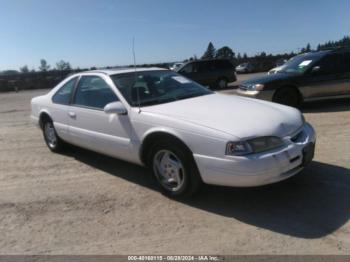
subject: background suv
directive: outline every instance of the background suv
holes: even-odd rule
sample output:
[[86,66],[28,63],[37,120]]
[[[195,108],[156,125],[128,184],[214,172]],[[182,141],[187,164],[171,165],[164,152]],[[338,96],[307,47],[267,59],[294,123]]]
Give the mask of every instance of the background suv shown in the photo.
[[237,81],[234,65],[228,60],[224,59],[214,59],[212,60],[200,60],[189,62],[187,63],[177,70],[178,73],[183,75],[205,86],[208,86],[212,88],[227,88],[228,83]]
[[240,95],[268,100],[287,105],[297,107],[301,106],[303,101],[308,101],[324,99],[350,97],[350,48],[340,48],[332,50],[326,50],[298,55],[284,65],[282,69],[275,74],[251,79],[246,81],[241,84],[237,92]]

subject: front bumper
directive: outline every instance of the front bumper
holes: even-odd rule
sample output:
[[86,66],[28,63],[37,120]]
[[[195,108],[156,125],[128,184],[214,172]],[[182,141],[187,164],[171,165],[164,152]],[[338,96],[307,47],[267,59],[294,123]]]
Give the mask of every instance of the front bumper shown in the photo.
[[[271,151],[245,156],[227,156],[220,158],[193,154],[203,181],[208,184],[239,187],[249,187],[269,184],[284,180],[300,172],[304,167],[313,157],[313,152],[309,152],[305,157],[304,149],[309,147],[316,142],[316,137],[314,129],[307,122],[303,127],[296,132],[284,138],[285,146]],[[307,163],[304,163],[306,159]]]
[[251,90],[247,90],[239,88],[238,88],[236,92],[238,95],[246,97],[255,98],[256,98],[268,101],[272,101],[273,95],[274,94],[274,90],[265,90],[259,91]]

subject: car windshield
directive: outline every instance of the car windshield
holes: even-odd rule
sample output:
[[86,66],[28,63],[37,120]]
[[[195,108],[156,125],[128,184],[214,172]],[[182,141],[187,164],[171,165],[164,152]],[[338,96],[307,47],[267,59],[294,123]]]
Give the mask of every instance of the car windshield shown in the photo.
[[316,61],[318,61],[322,56],[318,54],[310,54],[308,55],[303,55],[297,56],[293,58],[284,64],[279,72],[286,73],[298,74],[302,74],[308,69],[314,65]]
[[131,106],[146,106],[160,104],[195,97],[212,94],[213,92],[202,86],[190,80],[171,71],[165,70],[145,71],[111,75],[113,81],[123,96]]

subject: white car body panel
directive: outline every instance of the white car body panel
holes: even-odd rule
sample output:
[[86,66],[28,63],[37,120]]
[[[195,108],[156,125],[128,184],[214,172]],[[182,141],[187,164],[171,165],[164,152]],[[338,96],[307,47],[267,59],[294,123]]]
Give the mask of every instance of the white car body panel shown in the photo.
[[[166,133],[177,137],[191,150],[203,181],[210,184],[233,186],[255,186],[272,183],[288,178],[301,170],[303,148],[309,143],[315,143],[315,133],[311,126],[304,123],[300,112],[296,109],[273,103],[236,96],[218,94],[214,94],[157,105],[138,108],[130,107],[110,78],[110,74],[133,72],[134,68],[125,70],[81,73],[70,77],[57,86],[46,95],[38,97],[32,99],[32,121],[39,125],[40,115],[44,112],[52,118],[59,137],[68,142],[100,153],[142,165],[140,151],[143,142],[147,136],[156,132]],[[103,111],[74,106],[65,106],[53,103],[51,99],[61,86],[77,75],[97,75],[104,79],[127,109],[128,115],[107,114]],[[248,139],[263,136],[277,136],[285,140],[285,146],[268,152],[244,156],[231,156],[225,155],[226,146],[228,142]],[[306,138],[301,142],[296,143],[291,141],[291,136],[297,131],[302,131]],[[155,70],[162,70],[157,68],[149,69],[141,69],[136,71]],[[75,117],[70,117],[71,113],[75,113]]]

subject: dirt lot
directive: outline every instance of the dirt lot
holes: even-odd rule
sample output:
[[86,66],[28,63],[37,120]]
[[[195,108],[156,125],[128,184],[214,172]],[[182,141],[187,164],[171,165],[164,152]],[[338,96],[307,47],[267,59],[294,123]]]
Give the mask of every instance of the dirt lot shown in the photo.
[[42,90],[16,93],[4,93],[0,95],[0,254],[195,254],[350,254],[350,100],[312,103],[305,107],[306,119],[313,124],[318,134],[318,141],[315,161],[297,177],[275,185],[250,189],[239,189],[207,186],[192,200],[181,202],[170,200],[158,193],[148,173],[140,167],[73,147],[64,154],[51,154],[44,144],[40,131],[29,122],[29,99],[46,92]]

